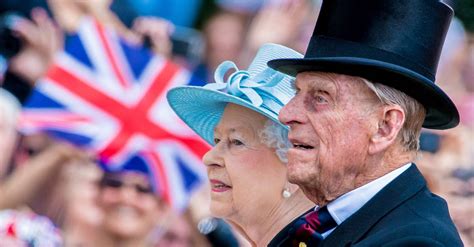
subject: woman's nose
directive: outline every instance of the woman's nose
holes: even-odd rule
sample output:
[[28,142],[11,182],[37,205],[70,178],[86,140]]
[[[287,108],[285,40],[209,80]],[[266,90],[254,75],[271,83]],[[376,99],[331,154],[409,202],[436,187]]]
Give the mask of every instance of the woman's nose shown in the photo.
[[220,150],[218,146],[220,144],[218,144],[214,146],[203,156],[203,163],[207,166],[223,166],[224,164],[222,157],[222,153],[221,155],[222,150]]

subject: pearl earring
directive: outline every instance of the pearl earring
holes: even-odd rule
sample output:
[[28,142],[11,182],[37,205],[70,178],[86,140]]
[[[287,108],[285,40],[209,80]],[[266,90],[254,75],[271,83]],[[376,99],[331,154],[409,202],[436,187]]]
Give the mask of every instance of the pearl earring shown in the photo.
[[283,198],[287,199],[288,198],[291,196],[291,193],[288,188],[285,188],[282,193]]

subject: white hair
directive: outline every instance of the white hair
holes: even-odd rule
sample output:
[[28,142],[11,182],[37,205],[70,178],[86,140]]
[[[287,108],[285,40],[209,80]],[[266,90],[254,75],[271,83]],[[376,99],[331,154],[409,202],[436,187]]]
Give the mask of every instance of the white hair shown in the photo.
[[388,105],[399,105],[403,110],[405,114],[405,121],[397,137],[405,150],[406,151],[415,151],[419,150],[419,140],[423,123],[426,115],[426,109],[416,100],[404,93],[398,90],[380,83],[374,83],[362,78],[361,78],[369,88],[373,91],[383,104]]
[[259,135],[262,142],[270,148],[275,149],[275,153],[282,162],[286,164],[288,161],[287,156],[287,152],[291,145],[288,139],[288,130],[281,125],[272,120],[268,119],[265,124]]

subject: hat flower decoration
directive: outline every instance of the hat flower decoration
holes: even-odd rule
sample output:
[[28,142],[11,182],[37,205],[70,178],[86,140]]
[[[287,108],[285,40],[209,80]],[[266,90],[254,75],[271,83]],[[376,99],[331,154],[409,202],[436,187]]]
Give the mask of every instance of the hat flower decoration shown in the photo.
[[[272,44],[265,44],[260,48],[251,64],[247,70],[239,70],[233,61],[226,61],[220,64],[216,70],[214,75],[215,83],[210,83],[203,86],[182,86],[171,89],[167,95],[168,102],[172,108],[181,119],[199,135],[213,146],[214,133],[214,129],[221,117],[227,104],[232,103],[251,109],[263,115],[276,122],[281,124],[278,120],[278,114],[281,109],[294,95],[294,91],[291,84],[295,77],[286,75],[267,66],[267,62],[273,59],[282,57],[291,58],[302,58],[303,55],[289,48],[280,45]],[[231,70],[236,70],[226,78],[225,80],[225,75]]]

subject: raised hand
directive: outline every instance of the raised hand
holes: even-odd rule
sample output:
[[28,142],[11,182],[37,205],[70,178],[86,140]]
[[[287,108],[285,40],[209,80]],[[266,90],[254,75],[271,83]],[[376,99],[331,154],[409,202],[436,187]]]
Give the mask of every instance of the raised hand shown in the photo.
[[32,10],[31,15],[32,20],[24,19],[20,19],[14,24],[13,28],[20,38],[21,38],[23,47],[17,55],[12,58],[9,65],[12,72],[29,81],[32,85],[43,76],[46,71],[53,60],[55,53],[62,48],[63,38],[59,30],[48,16],[45,10],[38,8]]

